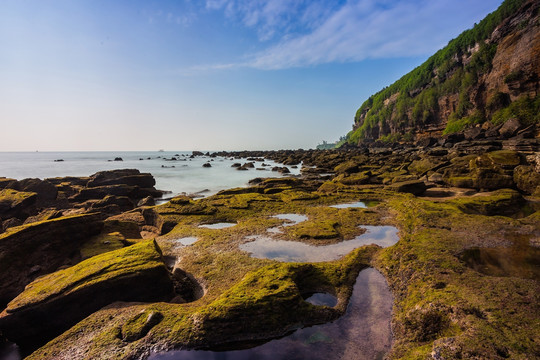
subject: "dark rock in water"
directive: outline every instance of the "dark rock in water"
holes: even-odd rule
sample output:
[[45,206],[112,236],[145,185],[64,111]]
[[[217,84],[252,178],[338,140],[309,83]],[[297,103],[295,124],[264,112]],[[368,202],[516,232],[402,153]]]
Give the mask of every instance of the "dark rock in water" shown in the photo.
[[239,163],[235,163],[231,165],[231,167],[236,168],[241,167],[241,164]]
[[115,156],[114,161],[122,161],[124,160],[120,157],[116,157]]
[[290,173],[290,169],[289,171],[288,167],[282,167],[276,166],[271,169],[271,170],[275,172],[278,172],[282,174],[286,174]]
[[206,163],[205,163],[201,166],[207,168],[209,168],[213,166],[208,162]]
[[244,163],[243,166],[244,167],[249,168],[253,168],[255,167],[253,162],[246,162],[248,163]]
[[65,160],[61,159],[55,159],[54,162],[62,162]]
[[90,214],[88,215],[78,215],[53,219],[12,228],[6,232],[0,235],[0,307],[2,307],[21,292],[32,279],[30,269],[34,266],[38,265],[42,267],[44,273],[52,272],[71,259],[82,243],[101,231],[103,224],[98,214]]
[[191,156],[204,156],[204,153],[199,151],[193,151]]
[[[39,278],[27,286],[24,291],[9,303],[7,307],[0,315],[0,329],[7,338],[15,342],[26,351],[35,349],[92,313],[107,305],[117,301],[136,301],[147,302],[169,300],[173,294],[173,285],[170,274],[163,262],[161,252],[154,240],[142,242],[132,246],[95,256],[69,268]],[[29,326],[20,326],[25,323]]]

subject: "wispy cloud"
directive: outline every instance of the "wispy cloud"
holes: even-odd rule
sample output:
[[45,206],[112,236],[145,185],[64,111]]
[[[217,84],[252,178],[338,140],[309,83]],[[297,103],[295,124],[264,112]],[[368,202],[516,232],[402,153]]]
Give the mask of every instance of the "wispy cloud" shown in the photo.
[[[245,55],[245,60],[238,63],[236,67],[245,66],[261,69],[278,69],[309,66],[327,63],[360,61],[369,58],[381,58],[426,55],[441,47],[449,40],[463,30],[463,26],[470,26],[485,9],[494,8],[496,0],[486,1],[487,5],[471,4],[470,0],[350,0],[329,6],[327,1],[279,0],[262,1],[242,0],[207,0],[206,5],[207,9],[224,11],[227,17],[240,21],[244,26],[256,29],[260,41],[269,43],[267,48],[257,53]],[[207,66],[216,70],[224,65]],[[226,68],[235,67],[230,64]]]
[[323,0],[271,0],[267,1],[257,0],[206,0],[206,8],[210,10],[222,10],[228,18],[241,22],[244,26],[256,29],[259,41],[268,41],[278,36],[285,37],[292,32],[300,32],[310,29],[322,19],[330,14],[332,10],[339,5],[339,1],[335,2],[330,2]]

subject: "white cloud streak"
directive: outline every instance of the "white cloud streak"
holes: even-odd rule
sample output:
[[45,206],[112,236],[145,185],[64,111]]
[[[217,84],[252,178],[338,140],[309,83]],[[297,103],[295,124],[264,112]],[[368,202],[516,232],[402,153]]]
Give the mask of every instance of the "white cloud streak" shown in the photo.
[[328,5],[329,1],[277,0],[259,1],[247,0],[207,0],[206,5],[207,9],[223,11],[228,18],[239,20],[244,26],[256,29],[260,42],[275,39],[265,50],[245,56],[246,60],[234,65],[206,67],[215,68],[249,67],[267,70],[311,66],[328,63],[355,62],[370,58],[384,58],[428,55],[438,49],[464,29],[459,26],[469,26],[477,14],[466,10],[472,7],[469,0],[348,0],[341,4]]

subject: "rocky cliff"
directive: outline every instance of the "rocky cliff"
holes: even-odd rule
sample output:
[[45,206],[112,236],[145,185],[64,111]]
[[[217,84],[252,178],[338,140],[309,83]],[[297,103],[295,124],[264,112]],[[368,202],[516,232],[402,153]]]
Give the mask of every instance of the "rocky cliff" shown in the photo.
[[[434,138],[453,133],[460,133],[472,128],[479,128],[488,137],[514,137],[519,130],[526,129],[524,137],[536,137],[539,118],[540,101],[538,97],[540,70],[539,2],[534,0],[505,0],[500,7],[471,29],[464,32],[420,66],[404,76],[396,82],[372,96],[358,109],[352,131],[347,136],[348,143],[352,145],[379,140],[386,142],[410,142],[429,137]],[[499,131],[508,120],[513,120],[515,131]]]

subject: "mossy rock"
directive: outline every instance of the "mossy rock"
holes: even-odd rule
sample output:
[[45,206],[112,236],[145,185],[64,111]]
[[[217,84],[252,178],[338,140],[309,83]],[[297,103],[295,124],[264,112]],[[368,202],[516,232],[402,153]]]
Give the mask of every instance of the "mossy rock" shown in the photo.
[[440,160],[435,158],[429,157],[424,157],[423,159],[417,160],[412,161],[408,168],[409,172],[420,176],[425,174],[429,171],[437,167],[444,162]]
[[163,319],[163,314],[157,311],[148,310],[144,310],[132,318],[127,321],[122,327],[122,338],[124,341],[131,342],[138,340],[146,336],[149,331]]
[[496,165],[500,166],[509,167],[511,168],[519,165],[521,161],[519,154],[515,151],[509,150],[501,150],[492,152],[486,154],[489,159]]
[[343,163],[342,163],[334,168],[334,172],[335,172],[339,174],[349,174],[358,172],[359,168],[358,164],[354,161],[348,161]]
[[76,254],[83,243],[100,232],[103,227],[103,223],[99,214],[84,214],[57,218],[50,220],[41,221],[10,228],[0,235],[0,305],[4,305],[22,291],[26,285],[36,277],[54,271],[59,267],[72,262],[72,257]]
[[338,226],[338,222],[333,220],[308,220],[296,225],[292,226],[288,232],[293,234],[295,238],[304,239],[308,238],[315,239],[330,239],[339,237],[340,233],[336,230],[336,226]]
[[385,189],[388,190],[397,192],[402,193],[410,193],[414,195],[420,195],[426,191],[427,187],[423,181],[419,180],[411,180],[409,181],[399,182],[386,186]]
[[[197,329],[207,335],[207,345],[266,338],[271,334],[275,335],[285,333],[301,324],[307,325],[325,322],[336,318],[344,312],[358,272],[364,268],[377,247],[367,246],[356,250],[341,260],[336,262],[313,264],[285,263],[269,265],[246,275],[242,281],[223,294],[205,308],[191,316],[196,319]],[[325,306],[315,306],[305,301],[303,295],[323,290],[338,296],[338,304],[333,308]]]
[[347,176],[343,175],[341,175],[335,178],[335,181],[339,182],[346,185],[358,185],[369,184],[370,182],[371,176],[372,176],[370,171],[364,171],[366,172],[351,174]]
[[517,191],[509,189],[503,189],[494,192],[478,194],[473,196],[452,200],[452,203],[456,204],[459,209],[465,213],[486,215],[490,216],[495,215],[503,215],[510,216],[520,212],[521,207],[525,205],[525,201],[521,195]]
[[161,252],[155,241],[145,241],[129,247],[93,257],[71,267],[39,278],[27,286],[23,292],[10,302],[0,317],[0,329],[7,337],[27,350],[44,343],[92,313],[113,302],[120,301],[159,301],[168,300],[173,295],[173,286],[169,271],[163,262]]
[[286,202],[297,201],[305,201],[316,200],[320,198],[321,197],[317,194],[311,192],[301,191],[289,190],[288,192],[287,190],[281,193],[281,199]]
[[534,167],[530,166],[521,165],[516,167],[513,174],[513,179],[517,187],[522,191],[528,194],[533,194],[538,197],[540,197],[540,174],[535,171]]
[[80,248],[81,258],[84,260],[94,256],[98,255],[125,247],[128,243],[125,237],[119,232],[111,232],[109,233],[102,233],[92,238],[88,241],[82,245],[81,250]]
[[0,192],[0,220],[9,218],[14,217],[22,218],[23,221],[29,214],[29,208],[36,203],[37,198],[37,194],[34,192],[24,192],[11,189],[2,189]]

